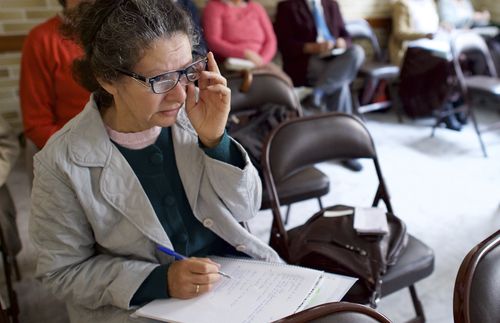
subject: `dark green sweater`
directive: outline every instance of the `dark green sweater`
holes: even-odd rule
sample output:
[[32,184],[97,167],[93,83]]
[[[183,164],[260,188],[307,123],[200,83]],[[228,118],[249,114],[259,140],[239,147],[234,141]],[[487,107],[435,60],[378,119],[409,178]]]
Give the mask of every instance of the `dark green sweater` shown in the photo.
[[[236,250],[226,242],[204,226],[195,217],[188,202],[177,168],[171,133],[171,128],[164,128],[154,144],[139,150],[131,150],[114,143],[128,162],[138,178],[154,209],[162,226],[173,245],[175,251],[188,257],[204,257],[208,255],[218,255],[237,254]],[[131,305],[138,305],[159,298],[169,298],[167,287],[167,272],[169,263],[155,268],[138,289],[131,301]],[[200,142],[200,147],[210,157],[243,169],[245,163],[242,154],[225,133],[219,144],[212,149],[204,148]]]

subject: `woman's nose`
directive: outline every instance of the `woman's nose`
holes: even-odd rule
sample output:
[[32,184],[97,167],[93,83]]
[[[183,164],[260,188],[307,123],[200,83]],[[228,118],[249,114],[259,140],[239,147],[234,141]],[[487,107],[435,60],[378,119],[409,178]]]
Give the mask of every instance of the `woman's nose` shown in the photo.
[[182,76],[181,78],[174,88],[173,88],[168,92],[169,96],[168,94],[169,99],[171,99],[175,97],[179,102],[183,102],[185,101],[187,96],[186,87],[186,83],[182,82]]

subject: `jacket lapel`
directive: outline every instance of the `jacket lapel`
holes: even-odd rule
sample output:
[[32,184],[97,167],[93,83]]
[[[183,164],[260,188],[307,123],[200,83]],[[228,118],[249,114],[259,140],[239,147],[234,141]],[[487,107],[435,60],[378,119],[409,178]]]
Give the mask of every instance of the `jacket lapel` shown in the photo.
[[87,118],[79,118],[87,122],[77,122],[70,135],[70,156],[75,163],[85,167],[102,167],[101,176],[99,180],[101,193],[106,200],[120,213],[124,216],[146,236],[157,243],[167,246],[172,246],[170,241],[162,227],[137,177],[124,157],[110,141],[105,129],[102,118],[92,98],[81,114],[87,114]]
[[305,25],[307,26],[307,29],[309,33],[315,37],[317,33],[314,18],[307,2],[307,0],[296,0],[295,2],[297,7],[297,11],[296,12],[298,13],[299,17],[298,21],[300,21]]
[[172,128],[172,132],[175,156],[179,174],[189,203],[194,213],[197,208],[197,202],[203,171],[203,154],[198,146],[197,135],[193,129],[185,113],[185,109],[181,109],[176,123]]

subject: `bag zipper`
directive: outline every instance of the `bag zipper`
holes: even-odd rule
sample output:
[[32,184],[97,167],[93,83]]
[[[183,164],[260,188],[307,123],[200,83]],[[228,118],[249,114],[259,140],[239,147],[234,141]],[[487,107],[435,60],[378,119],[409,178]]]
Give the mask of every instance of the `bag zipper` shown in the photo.
[[305,241],[307,242],[326,243],[331,243],[334,245],[353,252],[357,253],[362,256],[367,256],[367,251],[356,246],[348,244],[343,244],[338,242],[334,240],[326,241],[313,239],[309,239]]

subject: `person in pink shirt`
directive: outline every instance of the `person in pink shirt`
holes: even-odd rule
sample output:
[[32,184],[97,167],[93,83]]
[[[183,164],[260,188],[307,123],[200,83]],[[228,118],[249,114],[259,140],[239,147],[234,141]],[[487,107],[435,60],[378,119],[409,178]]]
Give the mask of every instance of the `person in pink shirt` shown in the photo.
[[290,78],[276,65],[271,62],[277,51],[277,42],[273,27],[268,15],[264,8],[257,2],[245,0],[210,0],[207,4],[204,10],[202,19],[204,32],[208,47],[216,56],[218,60],[223,61],[230,57],[246,59],[255,64],[257,70],[262,69],[276,73],[292,86]]

